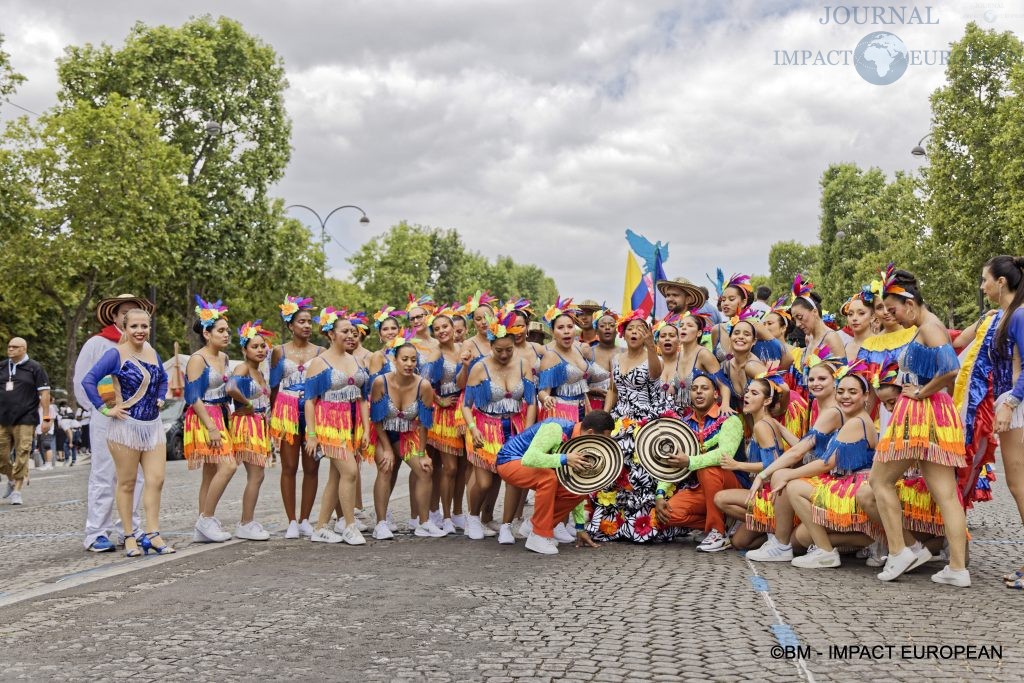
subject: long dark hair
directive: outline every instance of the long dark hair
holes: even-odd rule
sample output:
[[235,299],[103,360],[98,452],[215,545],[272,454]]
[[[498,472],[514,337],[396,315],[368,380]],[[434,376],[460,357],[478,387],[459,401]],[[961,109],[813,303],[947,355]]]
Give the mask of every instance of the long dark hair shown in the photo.
[[1000,255],[992,258],[985,265],[989,272],[992,279],[1005,278],[1009,289],[1015,293],[1013,298],[998,327],[995,340],[997,352],[1001,354],[1006,345],[1008,333],[1009,320],[1014,312],[1024,304],[1024,286],[1021,286],[1024,278],[1024,257],[1015,257],[1007,255]]

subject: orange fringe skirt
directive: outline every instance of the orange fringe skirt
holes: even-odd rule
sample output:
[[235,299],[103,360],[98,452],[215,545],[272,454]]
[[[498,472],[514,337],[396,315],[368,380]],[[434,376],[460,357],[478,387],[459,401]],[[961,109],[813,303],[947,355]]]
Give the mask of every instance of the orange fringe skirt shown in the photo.
[[902,395],[898,398],[885,433],[878,443],[875,459],[881,462],[889,462],[905,460],[921,460],[951,467],[966,467],[963,423],[950,395],[944,392],[938,392],[923,400],[915,400]]
[[189,469],[199,469],[206,463],[215,464],[226,461],[235,462],[235,455],[233,450],[231,434],[225,423],[224,405],[206,405],[207,411],[215,427],[221,432],[221,444],[219,449],[212,448],[208,432],[196,413],[193,407],[189,406],[185,414],[183,436],[184,453]]

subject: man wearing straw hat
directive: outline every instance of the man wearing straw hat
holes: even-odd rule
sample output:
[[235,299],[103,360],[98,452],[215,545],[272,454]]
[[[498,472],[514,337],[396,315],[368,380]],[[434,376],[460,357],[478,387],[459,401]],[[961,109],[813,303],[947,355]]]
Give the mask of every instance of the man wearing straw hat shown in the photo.
[[[110,418],[93,409],[82,385],[82,380],[104,354],[119,343],[123,332],[119,326],[127,312],[134,309],[142,309],[152,314],[155,306],[147,300],[127,293],[117,296],[101,300],[97,306],[96,316],[103,328],[83,345],[75,365],[73,386],[76,399],[80,407],[89,410],[91,453],[90,471],[87,496],[87,514],[84,544],[85,549],[95,552],[111,552],[116,548],[108,535],[112,527],[123,537],[122,521],[113,522],[114,497],[116,482],[115,468],[106,440]],[[138,509],[143,487],[143,480],[140,467],[136,482],[132,529],[141,528]]]
[[580,312],[577,316],[577,321],[581,331],[578,338],[580,343],[589,346],[595,346],[598,342],[598,337],[596,328],[594,324],[594,315],[598,312],[604,309],[603,305],[592,299],[586,299],[576,305]]
[[694,309],[700,308],[707,302],[708,296],[705,290],[695,285],[684,277],[677,277],[673,279],[658,280],[657,288],[664,298],[669,312],[682,316]]

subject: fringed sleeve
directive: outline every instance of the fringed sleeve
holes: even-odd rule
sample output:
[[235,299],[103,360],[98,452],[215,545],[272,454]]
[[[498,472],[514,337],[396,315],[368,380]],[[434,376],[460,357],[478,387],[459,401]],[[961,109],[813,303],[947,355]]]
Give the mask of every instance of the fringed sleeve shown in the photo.
[[185,401],[188,406],[203,398],[209,386],[209,377],[210,369],[208,364],[203,370],[199,377],[194,380],[186,380],[184,390]]
[[567,377],[568,363],[562,359],[558,364],[551,368],[545,370],[541,370],[538,383],[541,390],[552,389],[566,383]]
[[332,372],[331,367],[327,367],[315,376],[305,378],[305,382],[304,395],[307,400],[319,397],[331,388]]
[[427,405],[417,396],[418,414],[419,420],[422,426],[429,430],[433,425],[433,418],[434,412],[432,406]]
[[929,380],[935,377],[959,370],[960,365],[958,357],[951,344],[946,343],[938,347],[927,347],[915,341],[908,346],[905,361],[907,370],[915,374],[920,378]]
[[537,385],[531,380],[524,377],[523,380],[524,393],[523,400],[527,406],[533,405],[537,399]]
[[389,410],[389,397],[387,391],[386,384],[382,396],[377,400],[371,402],[370,409],[370,415],[371,421],[375,423],[382,422],[387,419]]
[[486,379],[479,384],[466,387],[464,395],[464,405],[471,407],[481,407],[487,405],[490,401],[490,396],[491,392],[489,380]]
[[784,352],[784,348],[780,341],[775,339],[756,341],[752,348],[752,353],[762,361],[766,363],[770,361],[781,361]]
[[282,349],[280,358],[277,363],[270,368],[269,379],[269,384],[271,388],[277,388],[283,379],[284,371],[285,355],[283,349]]
[[433,361],[422,363],[420,375],[434,387],[443,379],[444,371],[444,356],[441,355]]
[[229,380],[229,387],[232,386],[235,388],[247,399],[251,398],[254,392],[253,389],[254,383],[251,377],[245,376],[232,375]]

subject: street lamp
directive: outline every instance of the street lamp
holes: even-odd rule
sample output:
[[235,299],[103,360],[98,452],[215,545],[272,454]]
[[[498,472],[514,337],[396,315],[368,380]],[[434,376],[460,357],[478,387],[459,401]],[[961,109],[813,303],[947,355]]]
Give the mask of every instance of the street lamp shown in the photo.
[[912,155],[920,157],[927,156],[926,150],[923,146],[923,142],[933,134],[930,132],[922,137],[917,144],[912,148],[911,153]]
[[326,226],[328,220],[337,212],[343,209],[353,209],[358,210],[362,215],[358,222],[365,225],[371,222],[363,209],[354,205],[343,205],[335,208],[322,218],[317,211],[307,205],[299,204],[294,204],[284,207],[286,211],[293,208],[302,208],[308,211],[314,215],[319,223],[321,228],[321,247],[324,258],[324,262],[322,274],[325,279],[326,275],[326,243],[327,239]]

